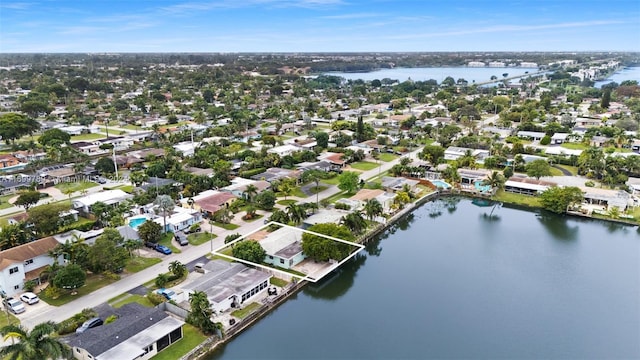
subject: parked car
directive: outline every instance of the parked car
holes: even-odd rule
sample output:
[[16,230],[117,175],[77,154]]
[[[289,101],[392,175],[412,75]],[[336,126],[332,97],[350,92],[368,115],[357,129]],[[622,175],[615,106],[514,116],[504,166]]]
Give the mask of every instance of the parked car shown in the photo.
[[200,273],[206,273],[206,270],[204,268],[204,263],[196,263],[194,266],[194,271]]
[[7,309],[15,314],[17,314],[22,313],[26,311],[26,309],[22,302],[18,300],[11,297],[9,297],[5,299],[4,298],[3,303],[6,308]]
[[182,246],[188,245],[189,243],[185,235],[185,234],[176,233],[175,235],[174,233],[174,237],[176,241],[177,242]]
[[154,249],[156,248],[157,244],[152,242],[145,242],[144,245],[149,248]]
[[176,294],[173,290],[162,288],[156,291],[158,294],[162,295],[168,300],[172,300],[175,298]]
[[103,325],[104,322],[101,318],[95,317],[84,322],[81,326],[76,329],[76,333],[83,333],[89,329],[92,328]]
[[20,300],[30,305],[31,305],[35,304],[39,302],[39,299],[37,295],[32,292],[25,292],[20,296]]
[[170,254],[172,253],[171,249],[166,246],[162,245],[156,245],[155,248],[155,250],[166,255]]

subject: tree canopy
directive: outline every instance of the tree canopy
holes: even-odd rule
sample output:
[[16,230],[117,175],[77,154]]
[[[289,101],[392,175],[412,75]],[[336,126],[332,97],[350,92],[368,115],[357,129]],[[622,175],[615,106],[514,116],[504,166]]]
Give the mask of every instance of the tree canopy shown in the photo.
[[551,176],[551,167],[547,160],[543,159],[534,160],[526,165],[525,168],[527,175],[534,178],[539,179],[540,177]]
[[573,204],[580,203],[583,199],[583,192],[577,187],[551,187],[540,194],[540,201],[544,209],[560,214],[566,212],[568,207]]
[[339,181],[338,188],[343,191],[347,192],[349,194],[354,194],[358,190],[359,182],[359,177],[358,173],[349,171],[345,171],[337,177]]
[[148,220],[139,226],[138,230],[138,234],[142,241],[146,242],[157,243],[161,239],[162,233],[162,226],[154,221]]
[[238,242],[233,248],[232,251],[233,256],[250,262],[257,263],[262,263],[266,255],[266,251],[262,247],[257,241],[249,240]]
[[[349,255],[353,249],[353,246],[340,242],[320,236],[307,233],[302,234],[302,246],[304,254],[308,257],[316,261],[320,261],[324,262],[331,259],[339,261],[343,259]],[[330,236],[348,241],[352,241],[356,238],[347,227],[333,223],[322,223],[311,226],[306,230]]]

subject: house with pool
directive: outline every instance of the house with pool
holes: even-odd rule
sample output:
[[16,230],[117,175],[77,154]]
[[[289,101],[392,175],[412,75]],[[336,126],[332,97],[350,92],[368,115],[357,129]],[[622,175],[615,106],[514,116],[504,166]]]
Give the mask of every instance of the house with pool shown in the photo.
[[[202,220],[202,214],[197,210],[180,207],[175,207],[166,217],[166,226],[165,231],[170,232],[174,232],[183,231]],[[143,214],[132,216],[127,219],[127,224],[136,231],[144,222],[151,220],[162,226],[165,224],[165,219],[162,215],[162,211],[154,211],[154,209],[150,209],[149,211]]]

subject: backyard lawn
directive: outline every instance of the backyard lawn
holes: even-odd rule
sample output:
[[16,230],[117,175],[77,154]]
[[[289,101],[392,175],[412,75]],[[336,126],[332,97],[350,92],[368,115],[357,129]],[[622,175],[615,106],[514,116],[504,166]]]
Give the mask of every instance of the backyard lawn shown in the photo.
[[98,184],[94,182],[86,181],[79,182],[63,182],[53,186],[62,192],[62,193],[67,194],[84,190],[94,187],[98,186]]
[[212,239],[216,237],[216,236],[217,235],[206,232],[199,232],[201,233],[196,233],[190,234],[186,237],[191,245],[200,245],[211,240]]
[[200,332],[197,328],[189,324],[185,324],[183,327],[183,338],[172,344],[150,359],[155,360],[172,360],[179,359],[204,341],[207,337]]
[[254,311],[260,307],[260,304],[254,302],[250,304],[249,304],[243,308],[232,312],[231,315],[232,316],[242,319],[246,317]]
[[158,258],[148,258],[139,256],[135,256],[126,263],[125,270],[129,273],[135,273],[145,269],[158,263],[162,262],[162,259]]
[[376,163],[364,161],[361,161],[350,164],[350,167],[359,170],[366,171],[374,169],[380,166]]
[[534,207],[539,207],[540,205],[539,198],[531,196],[517,194],[505,192],[504,190],[499,190],[496,194],[492,199],[503,202]]
[[271,278],[270,279],[270,284],[280,287],[283,287],[287,285],[288,283],[287,281],[279,278],[273,277]]

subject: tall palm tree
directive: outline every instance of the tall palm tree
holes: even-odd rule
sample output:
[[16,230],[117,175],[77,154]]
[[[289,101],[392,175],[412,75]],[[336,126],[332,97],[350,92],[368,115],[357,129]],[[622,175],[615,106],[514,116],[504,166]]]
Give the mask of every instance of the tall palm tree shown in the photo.
[[369,219],[371,222],[377,216],[378,216],[382,215],[384,210],[382,205],[377,199],[373,198],[372,199],[368,199],[365,203],[364,208],[364,212],[365,214]]
[[483,184],[488,185],[489,185],[493,188],[500,189],[504,186],[505,180],[504,176],[498,172],[497,171],[493,171],[483,182]]
[[269,221],[279,222],[277,223],[285,224],[289,223],[290,219],[288,214],[284,211],[280,209],[275,209],[269,219]]
[[67,359],[72,359],[72,351],[68,346],[50,335],[56,331],[56,326],[54,322],[48,321],[35,326],[31,332],[20,325],[8,325],[0,329],[0,334],[4,335],[4,340],[13,339],[17,339],[18,341],[0,349],[0,357],[12,360],[31,360],[58,359],[62,358]]
[[157,207],[162,211],[163,219],[163,232],[166,233],[166,218],[167,214],[173,210],[175,206],[175,204],[173,200],[170,196],[166,195],[158,195],[155,201],[154,202]]
[[287,214],[292,222],[296,224],[300,224],[301,221],[305,218],[306,218],[306,212],[301,206],[292,203],[288,205],[286,210]]
[[186,265],[185,265],[180,262],[176,260],[177,261],[172,261],[169,265],[169,271],[178,277],[182,277],[187,272],[187,268]]
[[254,185],[252,184],[250,184],[246,186],[244,193],[246,196],[249,203],[252,203],[255,196],[258,192],[258,188]]

